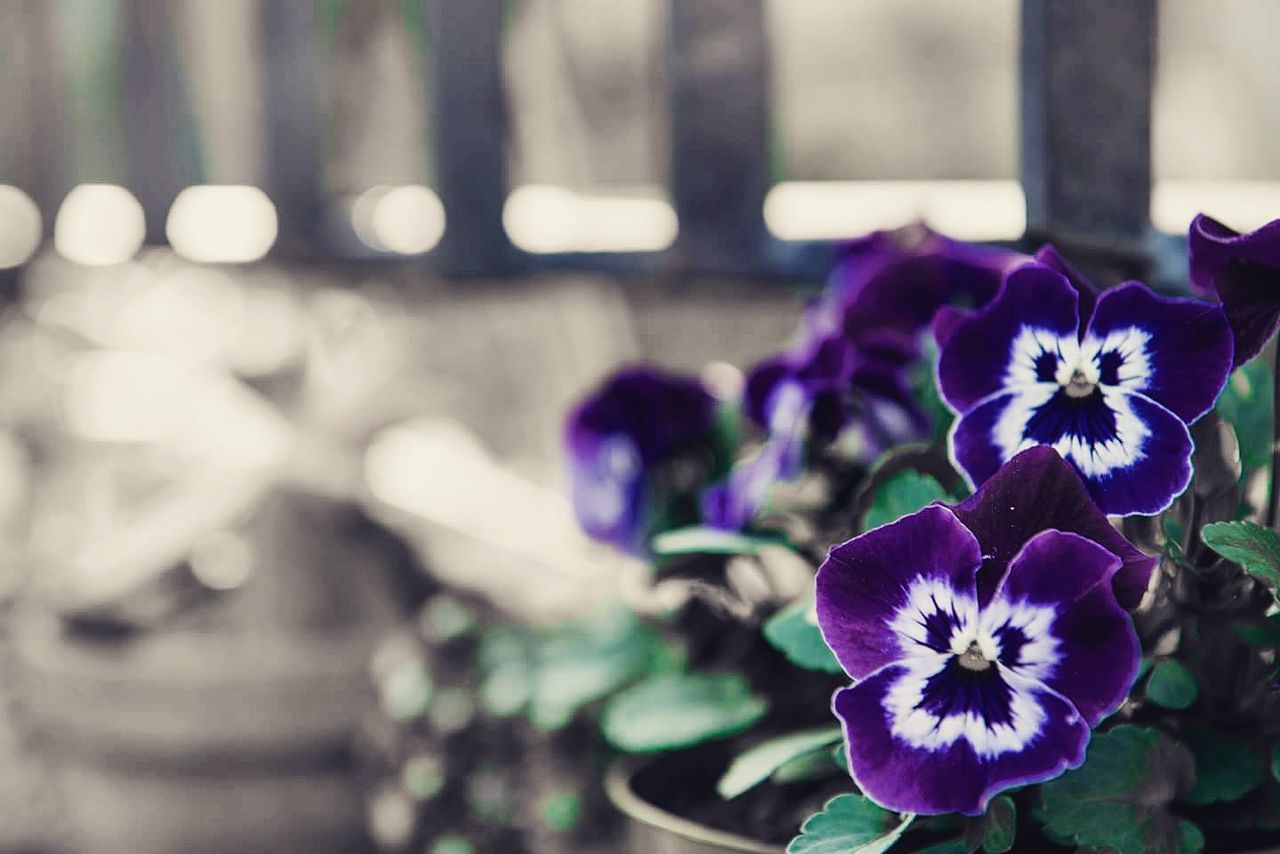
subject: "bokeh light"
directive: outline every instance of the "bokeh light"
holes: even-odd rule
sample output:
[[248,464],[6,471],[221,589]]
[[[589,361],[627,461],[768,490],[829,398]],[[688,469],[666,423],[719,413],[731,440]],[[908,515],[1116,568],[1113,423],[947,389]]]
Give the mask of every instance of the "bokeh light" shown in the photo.
[[274,244],[278,233],[278,222],[275,206],[265,193],[257,187],[244,185],[196,185],[183,189],[172,204],[166,222],[166,236],[174,251],[193,261],[209,263],[247,263],[263,258]]
[[9,185],[0,184],[0,269],[16,267],[25,263],[39,247],[42,230],[42,219],[39,209],[32,199],[19,188]]
[[72,189],[60,206],[54,223],[54,244],[59,254],[71,261],[88,266],[104,266],[122,263],[132,258],[143,244],[145,237],[145,218],[142,206],[127,189],[114,184],[81,184]]
[[642,188],[623,194],[606,196],[581,194],[562,187],[547,185],[526,185],[513,190],[504,205],[503,220],[508,236],[517,247],[532,253],[660,251],[671,245],[677,235],[678,223],[674,208],[659,192]]
[[443,235],[446,225],[445,210],[437,194],[429,188],[421,185],[377,185],[360,194],[351,205],[351,220],[353,229],[360,240],[372,249],[404,255],[422,254],[434,247]]

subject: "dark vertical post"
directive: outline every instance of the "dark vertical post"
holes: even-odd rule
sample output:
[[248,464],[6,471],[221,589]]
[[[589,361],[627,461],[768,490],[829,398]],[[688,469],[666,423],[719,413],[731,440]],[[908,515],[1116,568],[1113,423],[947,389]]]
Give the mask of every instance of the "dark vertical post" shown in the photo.
[[1145,266],[1151,183],[1150,148],[1151,106],[1156,24],[1156,0],[1023,0],[1021,57],[1022,179],[1026,195],[1028,236],[1036,240],[1051,240],[1092,273],[1109,277],[1142,273]]
[[266,147],[264,188],[276,207],[279,224],[278,252],[289,255],[310,255],[318,252],[327,209],[324,185],[322,89],[317,51],[317,0],[261,0],[260,6],[264,86],[264,103]]
[[763,218],[763,202],[770,183],[768,147],[768,69],[763,0],[671,0],[668,43],[668,82],[671,116],[671,189],[680,227],[673,253],[675,264],[688,271],[716,274],[740,274],[760,271],[764,258],[767,234]]
[[1,135],[16,150],[3,152],[3,159],[12,171],[0,179],[17,185],[31,196],[40,210],[45,236],[51,236],[56,213],[72,184],[68,138],[71,125],[67,113],[60,40],[58,36],[59,6],[42,0],[10,0],[0,7],[0,55],[5,61],[7,93],[14,100],[0,108],[0,122],[10,124]]
[[128,188],[137,197],[145,212],[147,243],[165,243],[165,224],[170,206],[183,187],[198,180],[191,114],[185,101],[183,83],[174,53],[176,40],[172,20],[173,6],[148,0],[125,0],[122,7],[120,53],[124,142]]
[[445,208],[446,230],[432,256],[437,269],[447,275],[492,276],[512,270],[516,257],[503,227],[502,214],[508,190],[507,147],[507,115],[501,63],[504,0],[424,0],[429,57],[426,69],[431,96],[434,184]]

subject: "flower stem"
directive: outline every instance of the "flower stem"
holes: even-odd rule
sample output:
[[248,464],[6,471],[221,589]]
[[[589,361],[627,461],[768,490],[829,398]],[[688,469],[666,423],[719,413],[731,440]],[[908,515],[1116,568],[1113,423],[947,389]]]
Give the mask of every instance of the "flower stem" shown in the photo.
[[1273,371],[1272,434],[1270,477],[1266,523],[1269,528],[1275,530],[1280,519],[1280,345],[1274,348],[1272,367]]

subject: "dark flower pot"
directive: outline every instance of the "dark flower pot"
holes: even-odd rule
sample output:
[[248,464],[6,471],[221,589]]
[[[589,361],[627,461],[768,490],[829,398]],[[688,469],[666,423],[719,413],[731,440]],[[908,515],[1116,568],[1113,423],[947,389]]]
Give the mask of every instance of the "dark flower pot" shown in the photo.
[[675,779],[683,758],[680,754],[667,754],[646,758],[625,758],[614,763],[606,774],[605,783],[606,793],[610,801],[625,817],[626,851],[636,854],[782,854],[784,847],[763,843],[743,836],[710,827],[682,817],[654,804],[650,799],[654,790]]

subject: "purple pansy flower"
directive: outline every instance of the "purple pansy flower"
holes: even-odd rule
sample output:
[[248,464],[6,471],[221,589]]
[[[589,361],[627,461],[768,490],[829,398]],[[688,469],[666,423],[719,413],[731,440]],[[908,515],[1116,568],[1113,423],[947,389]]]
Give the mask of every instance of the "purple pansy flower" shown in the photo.
[[848,341],[837,332],[806,325],[806,333],[795,346],[754,366],[750,371],[745,384],[743,404],[746,415],[766,430],[765,442],[754,455],[737,463],[724,481],[709,488],[703,498],[703,513],[708,525],[731,530],[744,528],[762,505],[770,487],[777,482],[796,478],[803,469],[805,448],[813,441],[831,442],[847,422],[850,411],[850,385],[856,357]]
[[1255,358],[1280,327],[1280,220],[1273,221],[1247,234],[1241,234],[1202,213],[1192,222],[1189,232],[1190,274],[1192,285],[1206,295],[1216,294],[1221,302],[1235,339],[1234,368]]
[[[1060,483],[1074,476],[1050,448],[1036,448],[1009,463],[1021,470],[992,489],[981,489],[965,512],[936,504],[835,547],[817,575],[817,615],[822,635],[855,685],[835,692],[832,709],[844,727],[849,771],[864,794],[885,808],[904,812],[981,814],[992,795],[1011,787],[1047,780],[1083,763],[1091,727],[1119,708],[1138,672],[1140,649],[1134,625],[1116,598],[1117,577],[1135,571],[1131,564],[1087,535],[1060,529],[1030,530],[1046,516],[1038,507],[1046,486],[1026,477],[1041,472]],[[1101,518],[1081,488],[1077,490],[1078,508],[1056,503],[1063,521]],[[998,519],[1019,531],[1012,539],[995,524],[997,547],[985,539]],[[1023,540],[1014,553],[996,557],[991,552],[1008,548],[1015,539]]]
[[877,354],[901,366],[919,357],[921,336],[940,307],[957,304],[968,307],[984,306],[997,292],[1004,273],[1027,260],[1027,256],[1007,250],[958,242],[917,224],[895,231],[878,231],[857,240],[844,243],[838,249],[832,277],[831,301],[846,335],[865,354]]
[[998,295],[985,308],[963,316],[955,312],[942,313],[934,324],[940,348],[937,378],[944,401],[960,415],[949,436],[952,458],[973,484],[980,484],[1020,450],[1038,444],[1052,445],[1078,470],[1097,504],[1108,514],[1157,513],[1168,507],[1190,480],[1192,443],[1187,427],[1212,407],[1231,370],[1233,347],[1230,328],[1220,307],[1197,300],[1160,297],[1139,282],[1128,282],[1100,294],[1049,250],[1008,273]]
[[696,379],[669,374],[648,366],[634,366],[617,371],[598,389],[575,407],[566,422],[565,441],[570,471],[572,503],[580,525],[589,536],[630,552],[643,552],[649,521],[649,495],[656,470],[680,456],[711,444],[714,433],[716,398]]
[[808,309],[798,342],[783,352],[762,361],[748,371],[744,399],[745,414],[767,431],[767,440],[757,453],[736,466],[727,479],[707,492],[703,504],[709,525],[739,530],[755,515],[772,483],[793,478],[802,470],[805,448],[834,441],[843,431],[855,431],[859,458],[869,463],[893,446],[927,437],[930,421],[912,395],[905,370],[920,356],[920,342],[936,309],[954,302],[982,306],[997,290],[1003,271],[1027,258],[1009,251],[969,245],[948,239],[919,225],[892,232],[879,231],[840,245],[826,293]]

